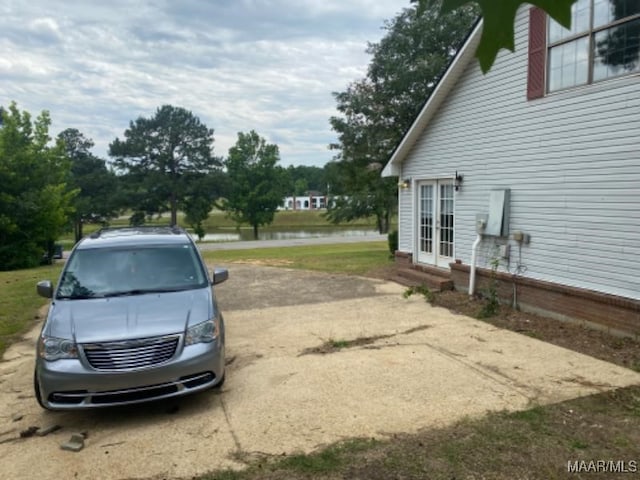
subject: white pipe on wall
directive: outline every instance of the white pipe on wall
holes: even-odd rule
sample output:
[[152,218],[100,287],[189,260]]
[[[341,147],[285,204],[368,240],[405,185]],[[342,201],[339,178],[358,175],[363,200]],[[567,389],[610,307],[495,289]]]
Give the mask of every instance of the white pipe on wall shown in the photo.
[[483,237],[478,233],[477,237],[472,246],[471,264],[470,268],[469,287],[469,296],[473,296],[475,291],[476,267],[476,260],[478,247]]

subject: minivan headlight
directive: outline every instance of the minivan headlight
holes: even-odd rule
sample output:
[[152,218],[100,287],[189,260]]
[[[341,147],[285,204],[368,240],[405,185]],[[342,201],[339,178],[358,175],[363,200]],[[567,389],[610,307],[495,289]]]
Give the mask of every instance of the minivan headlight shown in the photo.
[[61,359],[67,359],[78,358],[77,346],[73,340],[64,339],[46,336],[41,336],[38,343],[38,355],[42,358],[48,361],[55,361]]
[[219,333],[219,320],[217,316],[215,318],[198,324],[188,328],[185,342],[185,346],[201,343],[209,343],[215,340]]

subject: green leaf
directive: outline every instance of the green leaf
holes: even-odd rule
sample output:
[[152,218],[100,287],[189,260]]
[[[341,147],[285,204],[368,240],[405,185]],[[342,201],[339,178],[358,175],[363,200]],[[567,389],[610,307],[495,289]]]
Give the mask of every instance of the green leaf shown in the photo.
[[[477,3],[481,10],[484,21],[482,36],[476,54],[483,72],[487,73],[494,63],[498,53],[503,47],[514,52],[514,23],[517,10],[524,4],[530,4],[542,9],[564,27],[569,28],[571,23],[571,7],[576,0],[530,0],[526,1],[520,0],[442,0],[442,6],[441,13],[444,14],[456,9],[468,3]],[[438,3],[440,0],[413,0],[419,2],[419,8],[423,9],[432,4]]]

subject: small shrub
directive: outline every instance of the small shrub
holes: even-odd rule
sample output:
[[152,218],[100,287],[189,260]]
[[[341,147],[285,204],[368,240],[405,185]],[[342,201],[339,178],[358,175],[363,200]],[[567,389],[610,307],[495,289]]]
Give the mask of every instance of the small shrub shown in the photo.
[[426,285],[422,284],[423,285],[409,287],[403,294],[403,298],[408,298],[414,294],[418,294],[422,295],[427,303],[433,303],[435,298],[434,294]]
[[388,242],[389,248],[391,255],[394,255],[398,248],[398,230],[394,230],[388,233]]
[[202,224],[202,222],[198,222],[194,225],[193,226],[193,230],[194,232],[197,236],[199,241],[203,240],[206,234],[206,232]]
[[135,211],[131,216],[129,220],[129,222],[131,226],[139,226],[144,225],[146,218],[146,216],[144,212],[140,211]]
[[496,273],[499,266],[499,258],[495,255],[491,260],[491,275],[488,288],[485,292],[485,302],[477,316],[478,318],[482,319],[492,317],[499,313],[500,306],[497,291],[497,278]]
[[482,307],[477,316],[479,319],[483,319],[493,317],[499,313],[499,303],[496,295],[495,295],[490,292],[489,291],[489,295],[486,297],[485,302]]

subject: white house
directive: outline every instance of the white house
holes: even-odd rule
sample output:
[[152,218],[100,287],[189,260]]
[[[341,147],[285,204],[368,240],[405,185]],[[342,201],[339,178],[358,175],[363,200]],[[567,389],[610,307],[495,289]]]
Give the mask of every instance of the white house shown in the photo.
[[309,210],[326,209],[328,205],[328,200],[327,196],[317,192],[308,192],[308,195],[298,196],[289,196],[285,197],[282,204],[278,209],[281,210]]
[[516,53],[502,51],[488,75],[483,75],[474,55],[482,29],[482,21],[476,25],[384,169],[382,175],[399,177],[399,244],[397,259],[447,272],[458,290],[481,290],[486,284],[493,262],[499,261],[496,276],[503,300],[562,319],[574,319],[604,327],[616,333],[640,335],[640,3],[617,0],[579,0],[573,5],[573,31],[566,31],[538,9],[524,6],[517,13],[515,28]]

